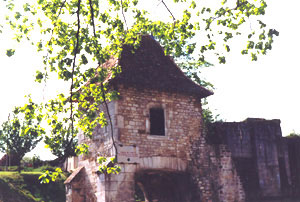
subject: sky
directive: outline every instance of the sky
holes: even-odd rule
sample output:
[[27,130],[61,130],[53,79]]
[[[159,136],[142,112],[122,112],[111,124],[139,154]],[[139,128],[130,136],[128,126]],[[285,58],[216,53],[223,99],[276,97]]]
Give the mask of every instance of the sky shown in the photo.
[[[227,59],[227,65],[217,65],[202,70],[201,76],[215,85],[214,95],[208,97],[209,108],[224,121],[242,121],[249,117],[253,118],[280,119],[282,130],[284,136],[294,131],[300,133],[300,95],[299,91],[300,83],[300,65],[298,60],[299,56],[300,39],[299,36],[300,31],[299,22],[300,18],[298,10],[300,6],[300,2],[295,0],[287,0],[283,2],[278,0],[269,0],[266,14],[263,19],[269,26],[274,28],[280,32],[280,35],[274,39],[273,49],[265,56],[259,57],[258,62],[251,62],[249,57],[233,53]],[[0,122],[7,120],[7,116],[12,110],[14,106],[22,105],[25,101],[24,96],[28,94],[32,94],[33,98],[39,100],[44,101],[58,93],[64,88],[65,84],[56,82],[48,83],[47,86],[34,83],[34,75],[36,70],[41,68],[41,56],[37,54],[29,44],[20,45],[10,40],[12,34],[8,32],[4,34],[0,34],[0,89],[1,93],[0,108]],[[50,152],[46,150],[41,145],[33,151],[43,158],[49,158]],[[7,48],[17,48],[17,52],[13,57],[9,58],[4,54]],[[158,16],[162,13],[161,9],[166,9],[157,3],[155,7],[154,15]]]
[[300,64],[298,60],[299,56],[300,38],[299,39],[300,28],[298,22],[300,18],[298,10],[300,2],[291,0],[283,1],[274,0],[267,1],[268,5],[265,21],[269,26],[277,29],[280,33],[278,37],[275,37],[272,51],[265,56],[259,58],[258,62],[250,62],[248,57],[234,55],[228,58],[228,63],[225,65],[220,65],[204,70],[204,77],[215,85],[214,95],[208,99],[209,105],[216,114],[220,114],[220,117],[226,121],[240,121],[244,120],[248,117],[256,118],[277,119],[281,120],[282,133],[285,136],[294,131],[300,134],[300,121],[299,117],[300,111],[300,78]]

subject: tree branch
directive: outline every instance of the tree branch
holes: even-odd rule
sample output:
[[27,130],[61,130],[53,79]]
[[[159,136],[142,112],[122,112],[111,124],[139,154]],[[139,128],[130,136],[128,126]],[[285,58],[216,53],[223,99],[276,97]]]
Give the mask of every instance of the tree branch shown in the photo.
[[165,0],[161,0],[161,1],[164,5],[168,11],[171,15],[173,19],[173,20],[175,24],[176,19],[173,14],[167,6],[164,1]]
[[113,145],[116,151],[115,158],[117,163],[117,150],[118,152],[114,137],[113,129],[112,120],[109,110],[108,105],[106,101],[106,95],[105,95],[103,83],[101,83],[101,88],[103,99],[104,104],[107,112],[107,115],[109,119],[111,131],[111,133]]
[[[90,11],[91,13],[91,17],[93,32],[95,40],[96,40],[96,31],[94,19],[94,11],[92,3],[92,0],[89,0]],[[97,46],[97,45],[93,39],[93,41],[94,45],[97,51],[97,53],[98,55],[100,51],[99,50]],[[100,61],[98,61],[98,65],[100,66],[101,65]]]
[[77,12],[77,26],[76,39],[76,43],[74,51],[74,55],[72,69],[71,77],[72,77],[70,90],[71,112],[70,116],[71,122],[71,126],[72,138],[73,140],[74,128],[73,110],[73,97],[74,79],[74,74],[76,62],[76,57],[78,52],[79,42],[80,24],[80,8],[81,0],[78,0],[77,9],[78,7],[76,14]]
[[[64,0],[64,1],[61,5],[57,16],[56,19],[57,20],[61,14],[62,10],[62,9],[64,6],[66,2],[66,0]],[[54,28],[52,30],[50,39],[48,43],[50,43],[53,37],[54,29],[56,25],[57,21],[53,24],[54,26]]]
[[91,13],[91,18],[93,30],[94,37],[96,37],[95,25],[94,18],[94,11],[92,3],[92,0],[89,0],[90,11]]
[[[115,147],[116,152],[115,157],[117,161],[117,149],[114,137],[113,129],[112,120],[109,110],[108,105],[106,101],[106,96],[104,90],[103,84],[101,81],[101,87],[103,102],[105,106],[107,114],[109,120],[109,124],[111,128],[111,134],[113,145],[114,149]],[[94,12],[92,2],[92,0],[89,0],[90,9],[91,13],[91,17],[93,30],[94,37],[96,40],[96,30],[94,20]],[[127,28],[126,20],[123,11],[123,7],[122,0],[121,0],[122,8],[122,12],[126,26]],[[100,52],[94,40],[94,44],[97,51],[97,55]],[[98,61],[98,65],[101,66],[100,61]]]
[[124,14],[123,1],[121,0],[121,3],[122,13],[126,27],[127,32],[128,31],[128,27],[126,19]]
[[[240,0],[237,0],[236,5],[236,7],[226,10],[225,13],[227,13],[229,11],[238,10],[238,9],[241,5]],[[216,17],[211,17],[211,18],[214,22],[214,20],[219,18],[222,16],[220,15]]]
[[[64,1],[61,5],[57,16],[56,19],[55,23],[53,24],[54,26],[51,32],[51,34],[50,38],[48,42],[48,44],[50,44],[53,38],[54,30],[56,26],[57,20],[61,14],[62,10],[62,9],[64,6],[66,2],[66,0],[64,0]],[[43,100],[45,99],[44,94],[44,93],[46,86],[46,81],[48,74],[46,70],[47,68],[46,65],[44,69],[46,73],[45,72],[45,77],[44,79],[45,85],[43,89]],[[48,51],[44,61],[46,62],[48,61],[49,53]]]

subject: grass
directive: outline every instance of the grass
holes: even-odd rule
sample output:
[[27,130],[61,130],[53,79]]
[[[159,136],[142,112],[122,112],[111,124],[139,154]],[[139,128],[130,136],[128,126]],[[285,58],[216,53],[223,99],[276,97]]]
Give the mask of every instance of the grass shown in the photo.
[[24,188],[26,185],[22,177],[19,173],[15,172],[0,172],[0,201],[3,202],[13,202],[11,201],[19,202],[23,201],[25,202],[29,202],[36,201],[30,192]]
[[38,179],[41,174],[43,169],[40,168],[30,172],[26,171],[22,171],[21,173],[8,171],[0,171],[0,202],[38,202],[36,201],[43,202],[65,202],[65,190],[63,182],[65,180],[65,176],[64,176],[56,182],[51,182],[48,184],[40,184],[40,181]]
[[[8,169],[8,171],[17,171],[17,166],[9,166]],[[0,166],[0,171],[5,171],[6,167],[4,166]]]

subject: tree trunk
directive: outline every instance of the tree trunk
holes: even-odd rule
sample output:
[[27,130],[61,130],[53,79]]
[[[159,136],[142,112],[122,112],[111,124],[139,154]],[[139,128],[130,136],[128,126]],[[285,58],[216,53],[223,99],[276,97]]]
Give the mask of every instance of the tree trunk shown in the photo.
[[20,173],[21,171],[21,161],[24,155],[20,156],[18,154],[14,154],[13,156],[14,160],[14,163],[17,167],[18,172]]
[[6,161],[5,170],[8,171],[8,170],[9,156],[7,152],[5,156],[6,156]]

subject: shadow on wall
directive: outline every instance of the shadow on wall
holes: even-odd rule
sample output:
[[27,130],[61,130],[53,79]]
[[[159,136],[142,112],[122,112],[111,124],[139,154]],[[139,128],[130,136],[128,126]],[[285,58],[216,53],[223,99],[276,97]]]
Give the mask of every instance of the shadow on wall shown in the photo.
[[92,189],[91,190],[92,185],[88,179],[87,174],[84,167],[79,167],[73,172],[65,182],[66,190],[66,195],[67,201],[74,202],[82,202],[97,201],[95,194],[90,192]]
[[200,197],[196,195],[197,191],[194,190],[198,188],[192,182],[191,177],[188,173],[184,172],[179,172],[160,170],[143,170],[136,173],[135,172],[136,191],[135,189],[136,200],[145,200],[151,202],[156,202],[160,201],[167,202],[181,202],[198,201]]

